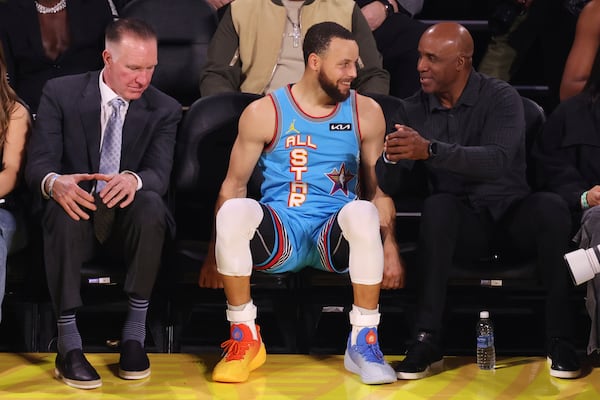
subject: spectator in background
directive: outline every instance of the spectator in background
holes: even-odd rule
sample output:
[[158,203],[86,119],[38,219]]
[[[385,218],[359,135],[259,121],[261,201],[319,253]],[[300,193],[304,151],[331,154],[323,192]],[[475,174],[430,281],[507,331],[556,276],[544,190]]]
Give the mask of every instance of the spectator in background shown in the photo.
[[[489,23],[491,29],[501,29],[492,40],[491,45],[477,69],[481,72],[513,83],[515,78],[523,68],[530,74],[524,83],[547,86],[548,90],[543,93],[543,98],[538,100],[547,112],[551,112],[560,101],[559,90],[564,67],[574,35],[576,21],[581,5],[585,0],[494,0],[498,7]],[[538,58],[532,58],[531,54],[540,54]],[[535,67],[531,67],[529,63],[534,63]]]
[[222,18],[226,10],[226,6],[232,2],[234,0],[206,0],[207,2],[217,13],[219,20]]
[[575,37],[568,57],[564,69],[560,86],[560,97],[561,101],[577,94],[583,89],[590,74],[594,58],[600,47],[600,0],[591,0],[583,9],[579,15],[577,22]]
[[488,22],[488,25],[492,34],[485,53],[478,67],[478,71],[487,75],[509,82],[516,71],[514,62],[517,57],[517,51],[509,42],[510,35],[526,20],[528,14],[528,10],[533,0],[503,0],[496,5]]
[[382,61],[369,26],[357,5],[351,0],[333,0],[329,1],[313,0],[236,0],[230,4],[215,33],[208,49],[208,58],[200,78],[200,89],[202,96],[224,92],[239,91],[260,94],[268,93],[291,82],[297,82],[305,69],[302,54],[302,43],[306,30],[316,23],[326,21],[337,22],[353,32],[359,45],[358,75],[352,86],[361,93],[389,94],[389,74],[382,66]]
[[[600,244],[600,179],[600,52],[597,52],[586,84],[582,92],[562,102],[548,118],[543,132],[535,143],[534,152],[539,168],[539,180],[544,188],[558,193],[569,205],[575,225],[579,230],[573,239],[580,248],[586,249]],[[590,336],[587,350],[589,354],[600,350],[600,323],[598,303],[600,296],[600,275],[596,275],[593,279],[588,281],[586,303],[592,322]]]
[[[0,157],[2,161],[2,168],[0,172],[0,296],[0,306],[4,296],[6,273],[6,260],[17,228],[23,228],[16,223],[21,222],[18,216],[20,202],[13,199],[22,176],[21,171],[25,157],[25,144],[30,130],[31,122],[29,113],[25,106],[19,102],[16,93],[9,85],[6,78],[6,65],[2,47],[0,44]],[[2,313],[0,308],[0,322],[2,317]]]
[[430,193],[424,200],[419,228],[418,249],[420,281],[414,341],[408,348],[406,357],[396,367],[399,379],[421,379],[442,365],[441,339],[448,277],[453,260],[476,261],[497,249],[521,256],[535,256],[547,290],[546,313],[546,329],[551,376],[565,378],[578,377],[581,371],[575,350],[571,343],[573,325],[568,301],[570,281],[563,256],[568,247],[571,223],[569,212],[565,201],[554,193],[532,193],[526,181],[525,122],[522,101],[515,89],[505,82],[479,73],[472,68],[473,40],[467,29],[458,24],[447,22],[429,27],[420,39],[418,68],[422,90],[404,101],[395,118],[397,131],[387,134],[383,155],[378,162],[378,181],[381,188],[391,196],[419,168],[423,169]]
[[419,89],[418,73],[415,67],[418,57],[417,46],[420,37],[428,26],[412,17],[420,12],[423,6],[424,0],[356,0],[372,31],[379,51],[383,58],[383,66],[390,74],[390,94],[400,98],[408,97]]
[[9,82],[19,96],[29,106],[32,113],[36,113],[43,85],[49,79],[56,77],[96,70],[102,67],[102,54],[105,28],[113,18],[112,0],[8,0],[0,3],[0,39],[4,47],[8,71]]

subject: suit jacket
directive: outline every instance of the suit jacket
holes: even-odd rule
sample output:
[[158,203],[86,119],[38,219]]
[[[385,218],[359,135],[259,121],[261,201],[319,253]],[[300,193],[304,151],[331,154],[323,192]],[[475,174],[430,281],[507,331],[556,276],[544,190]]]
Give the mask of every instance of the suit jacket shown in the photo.
[[[48,173],[55,172],[62,174],[87,173],[98,173],[100,159],[101,117],[101,99],[99,85],[99,71],[82,74],[56,78],[48,81],[43,90],[35,126],[28,147],[28,154],[25,172],[25,178],[29,188],[41,198],[41,182]],[[181,107],[178,102],[151,86],[142,95],[140,99],[131,101],[124,122],[120,169],[136,172],[143,182],[142,190],[153,191],[164,197],[168,188],[172,165],[177,126],[181,116]],[[92,191],[94,181],[85,181],[80,184],[85,191]]]
[[70,47],[54,60],[48,58],[43,50],[40,27],[34,1],[30,0],[8,0],[4,2],[0,1],[0,37],[5,53],[10,83],[21,98],[29,105],[32,112],[36,112],[43,85],[48,79],[100,69],[103,65],[101,55],[104,45],[104,34],[106,26],[112,21],[112,14],[107,0],[80,0],[67,2],[68,23],[71,39]]

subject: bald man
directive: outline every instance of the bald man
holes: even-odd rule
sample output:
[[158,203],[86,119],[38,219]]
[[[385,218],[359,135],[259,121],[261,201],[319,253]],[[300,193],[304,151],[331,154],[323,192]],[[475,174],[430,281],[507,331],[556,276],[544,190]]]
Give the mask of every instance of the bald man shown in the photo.
[[522,101],[516,90],[503,81],[480,74],[472,68],[473,40],[468,31],[457,23],[442,23],[430,27],[421,37],[418,48],[419,56],[417,67],[420,77],[421,90],[413,96],[404,100],[395,118],[395,130],[387,135],[383,154],[377,165],[378,182],[384,191],[393,196],[406,181],[414,178],[417,171],[424,171],[428,196],[424,199],[418,242],[419,269],[421,276],[414,342],[408,349],[406,358],[396,368],[399,379],[420,379],[442,367],[442,352],[440,345],[448,275],[453,260],[477,261],[498,250],[514,258],[537,257],[540,273],[548,290],[546,320],[548,354],[551,361],[550,375],[563,378],[573,378],[580,374],[579,362],[570,340],[572,335],[568,295],[571,285],[563,255],[570,242],[571,224],[567,204],[553,193],[531,192],[526,179],[525,125]]

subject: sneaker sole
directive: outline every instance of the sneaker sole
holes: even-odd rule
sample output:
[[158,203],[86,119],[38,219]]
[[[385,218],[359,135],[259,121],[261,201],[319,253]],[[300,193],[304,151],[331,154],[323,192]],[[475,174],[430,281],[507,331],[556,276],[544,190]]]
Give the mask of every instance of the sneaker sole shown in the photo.
[[266,349],[263,342],[261,346],[255,357],[249,362],[247,372],[244,376],[240,376],[234,377],[222,375],[215,375],[213,371],[212,380],[216,382],[229,383],[239,383],[247,381],[249,377],[249,373],[263,365],[266,361]]
[[118,373],[120,378],[127,380],[138,380],[143,379],[149,377],[151,373],[151,369],[149,368],[145,370],[141,371],[132,371],[122,370],[120,367]]
[[262,342],[259,350],[257,354],[251,361],[249,364],[249,370],[251,371],[256,369],[263,365],[266,361],[266,349],[263,342]]
[[87,381],[82,381],[74,380],[67,378],[61,374],[59,370],[55,368],[54,372],[55,378],[62,381],[68,386],[79,389],[86,389],[84,390],[94,389],[102,386],[102,379]]
[[443,358],[429,365],[424,371],[412,373],[411,372],[397,371],[397,375],[398,379],[407,380],[416,380],[424,378],[428,376],[433,375],[439,373],[443,371]]
[[361,374],[361,370],[359,366],[353,361],[346,351],[344,358],[344,366],[347,370],[360,376],[363,383],[371,385],[384,384],[392,383],[397,381],[395,376],[387,378],[381,377],[378,379],[365,379]]
[[573,371],[568,371],[556,370],[551,368],[552,360],[550,357],[547,357],[547,361],[550,371],[550,375],[554,377],[565,379],[571,379],[578,378],[581,374],[581,369]]

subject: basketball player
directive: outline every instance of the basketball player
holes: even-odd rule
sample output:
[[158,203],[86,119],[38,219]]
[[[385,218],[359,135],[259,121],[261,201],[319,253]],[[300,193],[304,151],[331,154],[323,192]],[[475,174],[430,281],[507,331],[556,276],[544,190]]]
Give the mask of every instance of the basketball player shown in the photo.
[[[380,218],[385,222],[392,202],[377,186],[374,166],[382,152],[385,124],[381,109],[375,101],[351,90],[350,85],[356,74],[358,47],[350,32],[336,23],[324,22],[313,26],[307,31],[303,46],[306,70],[298,83],[281,88],[249,105],[240,118],[238,136],[232,150],[229,168],[217,201],[216,232],[216,252],[217,268],[222,277],[228,306],[226,314],[231,326],[231,338],[222,344],[225,354],[213,371],[213,380],[223,382],[242,382],[248,379],[249,373],[265,363],[266,351],[255,319],[257,312],[250,295],[250,278],[253,268],[273,273],[297,271],[308,265],[322,270],[340,273],[348,271],[353,285],[354,303],[350,312],[351,329],[344,360],[346,369],[359,375],[364,384],[378,384],[396,382],[396,373],[384,359],[379,347],[377,329],[379,322],[378,302],[384,262],[382,240],[389,240],[393,232],[380,228]],[[246,198],[246,185],[257,162],[264,176],[261,202]],[[358,199],[359,176],[362,199]]]

